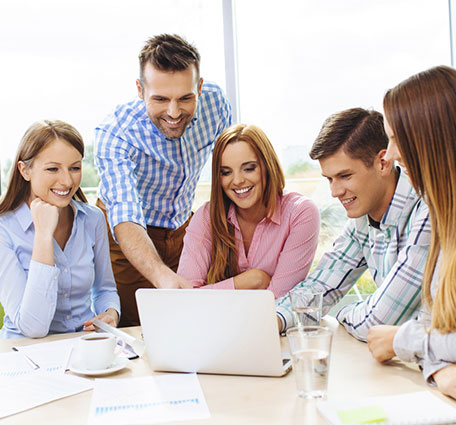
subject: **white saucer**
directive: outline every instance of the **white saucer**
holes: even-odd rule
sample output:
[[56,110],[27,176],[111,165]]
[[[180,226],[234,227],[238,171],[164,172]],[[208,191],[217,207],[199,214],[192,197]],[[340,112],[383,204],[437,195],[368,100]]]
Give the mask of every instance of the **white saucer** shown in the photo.
[[114,360],[110,367],[106,368],[107,369],[91,370],[86,369],[81,365],[75,363],[70,364],[69,369],[72,372],[78,374],[92,376],[100,376],[110,374],[120,370],[126,367],[129,361],[129,359],[125,357],[121,356],[117,356]]

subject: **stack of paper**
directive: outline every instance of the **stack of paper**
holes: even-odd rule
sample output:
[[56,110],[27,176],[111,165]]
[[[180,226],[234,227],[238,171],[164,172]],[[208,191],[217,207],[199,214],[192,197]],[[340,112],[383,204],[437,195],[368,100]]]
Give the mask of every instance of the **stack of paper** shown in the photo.
[[[98,379],[94,381],[83,378],[65,374],[65,370],[75,340],[64,340],[54,342],[38,344],[25,347],[18,347],[19,351],[8,353],[0,353],[0,418],[14,414],[49,402],[94,388],[89,421],[90,425],[103,424],[117,425],[124,424],[146,424],[176,420],[202,419],[210,416],[206,402],[196,374],[172,374],[124,379]],[[38,365],[38,369],[34,369],[34,363]]]
[[93,382],[86,379],[63,374],[69,352],[65,351],[64,359],[56,359],[52,362],[50,353],[45,363],[43,353],[39,356],[34,356],[36,361],[41,358],[43,367],[37,370],[31,365],[22,352],[4,353],[0,353],[0,418],[14,414],[37,406],[52,401],[88,390],[93,387]]

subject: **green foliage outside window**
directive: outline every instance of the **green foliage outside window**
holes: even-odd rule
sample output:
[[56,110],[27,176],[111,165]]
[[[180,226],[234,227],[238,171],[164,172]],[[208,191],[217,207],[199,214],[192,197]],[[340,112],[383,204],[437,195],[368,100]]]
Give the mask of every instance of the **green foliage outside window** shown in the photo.
[[90,187],[97,187],[100,181],[95,164],[94,158],[93,145],[91,144],[85,146],[85,153],[83,161],[82,175],[81,188]]
[[287,170],[287,175],[290,176],[295,176],[299,174],[308,172],[309,171],[314,169],[314,167],[308,162],[302,160],[298,160],[290,165]]

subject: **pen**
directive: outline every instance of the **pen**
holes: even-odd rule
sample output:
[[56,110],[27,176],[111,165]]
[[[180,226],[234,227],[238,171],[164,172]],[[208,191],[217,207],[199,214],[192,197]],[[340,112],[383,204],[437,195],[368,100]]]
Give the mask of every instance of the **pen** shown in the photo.
[[[21,353],[29,364],[31,365],[34,370],[40,369],[40,366],[36,363],[27,355],[23,353]],[[12,347],[12,350],[18,352],[20,352],[17,347]]]
[[124,341],[131,346],[136,355],[141,356],[145,353],[145,346],[143,342],[139,340],[125,332],[118,329],[98,319],[94,319],[92,324],[96,327],[105,331],[113,334]]

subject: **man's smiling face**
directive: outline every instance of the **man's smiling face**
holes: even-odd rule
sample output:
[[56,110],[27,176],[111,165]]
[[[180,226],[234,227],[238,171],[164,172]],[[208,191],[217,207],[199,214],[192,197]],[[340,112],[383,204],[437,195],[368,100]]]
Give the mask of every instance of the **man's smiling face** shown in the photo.
[[176,139],[182,136],[186,128],[196,113],[198,97],[201,95],[202,79],[198,79],[197,70],[193,65],[183,71],[166,72],[158,70],[149,63],[144,66],[142,83],[137,79],[138,96],[144,101],[149,118],[165,137],[171,139]]
[[348,218],[358,218],[367,214],[376,221],[380,221],[386,211],[388,205],[391,200],[385,180],[382,176],[382,160],[385,150],[380,151],[377,155],[373,163],[372,167],[367,167],[365,163],[359,159],[355,159],[346,154],[343,149],[339,149],[336,153],[326,158],[319,160],[323,177],[326,177],[329,183],[332,196],[339,199],[346,211]]

